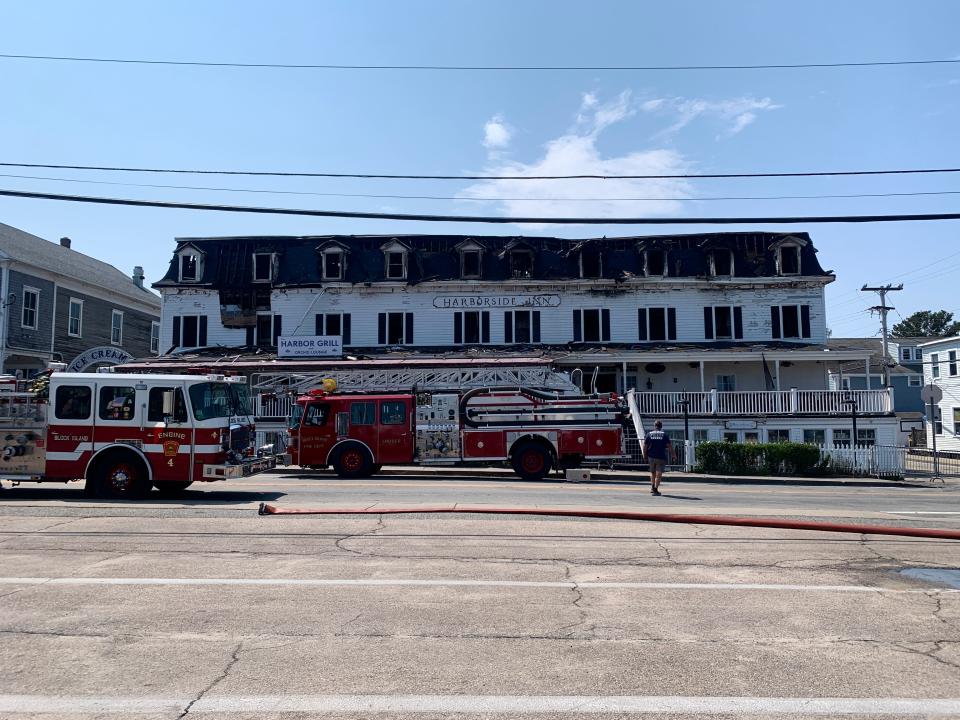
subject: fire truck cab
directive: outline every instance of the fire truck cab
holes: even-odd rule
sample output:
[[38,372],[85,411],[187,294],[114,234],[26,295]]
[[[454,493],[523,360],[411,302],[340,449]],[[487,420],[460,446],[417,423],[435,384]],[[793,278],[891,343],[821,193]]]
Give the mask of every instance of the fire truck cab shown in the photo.
[[464,463],[510,463],[517,475],[526,480],[542,480],[553,468],[574,467],[585,461],[610,461],[622,458],[624,410],[618,398],[611,395],[563,397],[535,389],[484,388],[463,392],[360,394],[335,393],[320,388],[298,398],[290,419],[289,444],[290,463],[316,469],[331,467],[342,477],[363,477],[377,472],[384,464],[450,465]]
[[244,384],[219,375],[173,375],[52,372],[47,394],[0,391],[0,440],[0,478],[14,481],[59,482],[83,479],[89,495],[121,498],[145,496],[153,486],[163,493],[180,492],[194,482],[242,477],[274,467],[273,457],[256,458],[254,425]]

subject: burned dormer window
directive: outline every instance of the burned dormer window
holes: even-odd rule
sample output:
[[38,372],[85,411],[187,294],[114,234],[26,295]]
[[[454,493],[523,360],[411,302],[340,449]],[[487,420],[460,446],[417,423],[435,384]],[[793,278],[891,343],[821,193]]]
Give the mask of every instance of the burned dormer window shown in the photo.
[[510,263],[511,277],[515,279],[522,279],[531,278],[533,273],[533,253],[528,250],[512,250],[509,256]]
[[712,276],[723,277],[728,277],[733,275],[733,253],[725,250],[717,250],[710,253],[710,271]]
[[407,253],[402,251],[389,251],[385,253],[386,265],[386,275],[387,279],[396,280],[402,280],[407,278]]
[[180,282],[199,282],[203,275],[203,254],[198,251],[192,245],[188,245],[178,252],[178,276]]
[[481,276],[481,253],[479,249],[461,250],[461,278],[466,279],[479,279]]
[[274,254],[270,253],[254,253],[253,258],[253,282],[270,282],[273,280]]
[[322,267],[324,280],[341,280],[344,276],[344,254],[340,251],[328,251],[323,254]]
[[602,264],[601,255],[598,249],[594,248],[586,248],[580,254],[580,274],[581,278],[602,278]]
[[667,255],[666,251],[659,249],[649,249],[645,251],[645,275],[651,277],[658,276],[662,277],[667,275]]
[[800,275],[800,247],[792,245],[787,245],[779,248],[779,275]]

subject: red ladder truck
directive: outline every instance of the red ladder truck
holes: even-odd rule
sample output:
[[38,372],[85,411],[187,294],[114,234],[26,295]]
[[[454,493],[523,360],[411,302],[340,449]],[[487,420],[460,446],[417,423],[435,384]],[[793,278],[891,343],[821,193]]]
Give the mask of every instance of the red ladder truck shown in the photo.
[[185,489],[194,482],[221,480],[246,476],[269,469],[276,464],[272,457],[256,457],[254,426],[244,383],[219,375],[178,375],[52,372],[45,392],[19,392],[0,382],[0,480],[46,482],[84,481],[87,495],[130,499],[147,495],[152,486],[169,495]]
[[317,469],[331,467],[342,477],[354,478],[372,475],[384,465],[451,465],[469,463],[510,463],[518,476],[529,481],[543,479],[553,468],[574,468],[587,461],[612,461],[623,457],[625,406],[616,395],[566,396],[530,388],[486,388],[460,392],[379,393],[336,393],[332,382],[327,390],[315,389],[297,399],[290,421],[288,450],[292,464]]

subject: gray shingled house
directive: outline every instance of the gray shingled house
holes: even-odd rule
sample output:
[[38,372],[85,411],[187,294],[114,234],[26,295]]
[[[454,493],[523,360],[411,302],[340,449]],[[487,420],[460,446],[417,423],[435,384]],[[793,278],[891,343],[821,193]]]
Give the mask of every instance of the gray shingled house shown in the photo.
[[68,363],[76,371],[158,353],[161,298],[143,286],[143,269],[137,266],[129,276],[107,263],[73,250],[69,238],[64,238],[57,244],[10,226],[0,223],[0,372],[28,377],[45,368],[50,360]]

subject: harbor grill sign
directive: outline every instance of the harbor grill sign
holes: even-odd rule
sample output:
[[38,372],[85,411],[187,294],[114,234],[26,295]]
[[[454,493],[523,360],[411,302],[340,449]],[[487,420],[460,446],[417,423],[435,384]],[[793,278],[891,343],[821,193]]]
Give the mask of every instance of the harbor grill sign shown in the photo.
[[278,341],[278,358],[300,358],[342,356],[342,337],[338,336],[279,336]]
[[479,294],[475,295],[445,295],[435,296],[433,300],[433,307],[441,309],[522,309],[556,307],[560,306],[561,302],[560,296],[555,294],[541,295],[528,295]]

